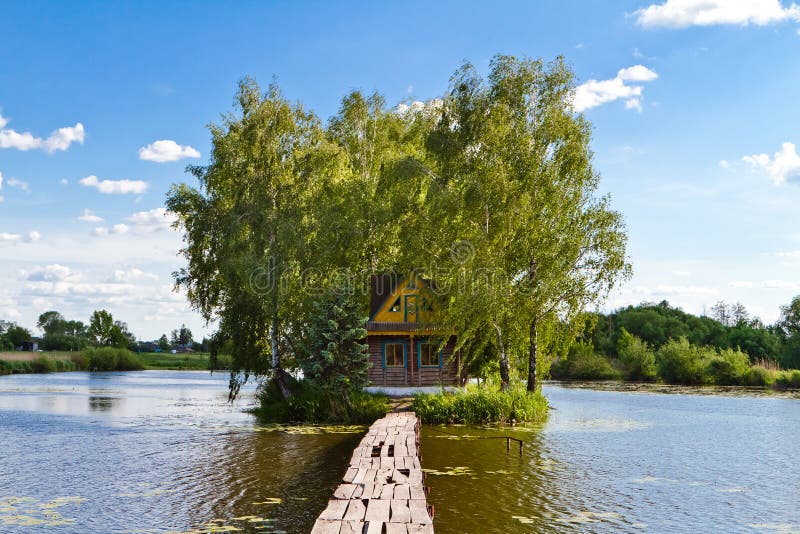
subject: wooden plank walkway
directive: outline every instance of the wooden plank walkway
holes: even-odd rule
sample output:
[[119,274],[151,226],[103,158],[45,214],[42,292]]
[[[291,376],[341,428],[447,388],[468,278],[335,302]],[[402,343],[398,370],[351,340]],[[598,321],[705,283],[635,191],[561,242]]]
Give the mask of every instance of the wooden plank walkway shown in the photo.
[[424,485],[424,477],[419,458],[419,420],[414,412],[396,412],[376,421],[370,428],[353,453],[349,466],[327,507],[317,519],[311,534],[433,534],[432,509],[426,502],[427,491]]

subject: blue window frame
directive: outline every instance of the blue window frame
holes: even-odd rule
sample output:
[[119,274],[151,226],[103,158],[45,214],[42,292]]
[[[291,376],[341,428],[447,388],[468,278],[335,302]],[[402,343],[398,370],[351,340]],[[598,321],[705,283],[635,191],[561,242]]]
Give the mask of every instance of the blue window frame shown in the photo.
[[387,340],[382,343],[382,364],[384,368],[405,368],[407,365],[407,344],[405,340],[399,339],[394,340]]
[[417,359],[417,365],[421,368],[441,368],[443,364],[442,350],[438,350],[438,344],[430,342],[428,339],[419,339],[416,347]]

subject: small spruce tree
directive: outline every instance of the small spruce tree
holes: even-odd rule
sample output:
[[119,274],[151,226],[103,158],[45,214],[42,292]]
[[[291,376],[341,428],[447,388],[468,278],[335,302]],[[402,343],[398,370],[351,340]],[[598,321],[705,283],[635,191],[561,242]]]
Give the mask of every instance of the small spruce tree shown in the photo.
[[321,389],[330,405],[332,415],[341,415],[351,409],[350,396],[352,392],[358,391],[367,384],[367,372],[370,366],[367,345],[361,342],[367,337],[364,325],[367,319],[362,313],[358,301],[350,291],[337,287],[324,292],[314,305],[314,312],[304,332],[299,361],[305,378]]

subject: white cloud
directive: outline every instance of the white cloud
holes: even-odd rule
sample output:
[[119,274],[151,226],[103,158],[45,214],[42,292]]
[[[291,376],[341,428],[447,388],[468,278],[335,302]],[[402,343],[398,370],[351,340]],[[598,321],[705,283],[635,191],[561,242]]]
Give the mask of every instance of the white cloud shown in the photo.
[[786,289],[795,291],[800,289],[800,283],[793,282],[782,280],[764,280],[762,283],[762,287],[766,289]]
[[136,180],[99,180],[95,175],[90,175],[80,180],[81,184],[88,187],[95,187],[100,193],[107,194],[130,194],[128,193],[138,194],[142,193],[148,189],[149,185],[147,182]]
[[140,160],[154,161],[159,163],[176,161],[185,158],[198,158],[201,156],[200,152],[188,145],[180,145],[172,140],[158,140],[138,150]]
[[[1,171],[0,173],[0,191],[2,191],[3,181],[3,176]],[[4,198],[1,194],[0,197],[0,202],[3,202]],[[2,118],[0,115],[0,120],[1,122]]]
[[674,285],[658,285],[654,293],[661,295],[714,295],[719,292],[714,288],[703,286],[698,286],[690,285],[692,286]]
[[118,283],[131,283],[136,281],[151,280],[158,280],[158,276],[152,273],[146,272],[134,267],[126,270],[115,270],[113,277],[109,280]]
[[12,233],[0,232],[0,244],[5,243],[17,243],[21,242],[32,243],[36,242],[41,239],[41,234],[37,231],[31,231],[26,235],[16,233]]
[[797,250],[793,251],[786,251],[774,253],[777,257],[788,258],[800,258],[800,250]]
[[0,243],[6,242],[19,242],[22,237],[20,234],[15,234],[3,232],[0,232]]
[[723,159],[718,162],[718,166],[724,169],[726,169],[730,168],[730,163],[726,160]]
[[41,138],[35,136],[29,132],[18,132],[12,129],[5,128],[9,120],[0,116],[0,148],[13,148],[18,150],[25,151],[36,149],[41,149],[47,152],[52,153],[56,151],[66,151],[72,143],[76,143],[83,144],[85,137],[85,132],[83,124],[78,122],[75,126],[60,128],[51,133],[47,138]]
[[790,142],[784,142],[778,152],[776,152],[772,158],[765,153],[742,157],[742,161],[751,165],[753,170],[765,172],[770,175],[774,183],[777,185],[787,181],[792,182],[800,182],[800,156],[797,154],[795,145]]
[[639,85],[629,85],[625,82],[648,82],[658,78],[657,73],[642,65],[635,65],[631,67],[620,69],[615,78],[606,80],[597,80],[591,79],[577,87],[573,96],[573,108],[577,113],[606,103],[620,99],[624,100],[626,109],[635,109],[641,112],[641,99],[643,91],[643,87]]
[[110,235],[116,235],[127,234],[131,228],[128,225],[121,223],[120,224],[116,224],[110,227],[97,227],[93,230],[92,234],[96,236],[102,237],[106,237]]
[[79,216],[78,220],[86,222],[95,223],[103,222],[104,219],[94,214],[93,211],[87,208],[83,210],[83,215]]
[[11,187],[15,187],[22,190],[26,192],[30,192],[29,185],[27,182],[22,181],[15,178],[10,178],[6,180],[6,184]]
[[61,184],[64,185],[68,185],[69,181],[65,178],[62,178],[60,181]]
[[670,273],[675,276],[684,277],[690,276],[691,273],[687,271],[678,270],[674,270]]
[[786,8],[777,0],[667,0],[660,4],[654,4],[634,12],[637,24],[646,28],[664,27],[671,28],[685,28],[691,26],[705,26],[731,24],[745,26],[751,24],[761,26],[786,20],[800,21],[800,7],[793,3]]
[[134,230],[138,233],[151,233],[157,231],[170,229],[172,224],[176,221],[175,215],[169,212],[164,208],[156,208],[146,211],[140,211],[126,218],[126,220],[134,225]]
[[58,264],[52,264],[44,266],[35,266],[32,270],[28,271],[23,270],[21,273],[23,279],[27,281],[38,282],[79,282],[82,278],[82,274],[74,271],[69,267]]
[[620,69],[618,72],[617,77],[622,80],[626,81],[643,82],[652,81],[658,78],[658,74],[642,65],[635,65],[631,67]]
[[751,288],[754,286],[753,282],[747,281],[733,281],[728,284],[730,287],[739,288]]

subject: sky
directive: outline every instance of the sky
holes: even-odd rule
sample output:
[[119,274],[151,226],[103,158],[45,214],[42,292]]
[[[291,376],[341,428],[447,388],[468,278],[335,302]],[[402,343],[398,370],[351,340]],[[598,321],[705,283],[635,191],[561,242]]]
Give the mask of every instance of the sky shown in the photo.
[[714,0],[459,2],[5,2],[0,27],[4,43],[0,71],[0,318],[33,328],[40,312],[55,308],[71,319],[87,320],[93,309],[107,309],[141,339],[153,339],[185,324],[199,337],[211,331],[173,288],[172,273],[185,263],[177,253],[182,243],[162,206],[171,183],[195,183],[185,166],[206,163],[211,143],[207,126],[232,109],[237,80],[250,75],[265,85],[275,77],[287,97],[301,102],[326,119],[336,112],[340,99],[351,89],[382,92],[389,103],[438,98],[446,92],[450,75],[466,60],[485,73],[492,57],[499,53],[549,60],[563,54],[579,80],[572,105],[593,123],[594,166],[602,176],[601,189],[625,218],[634,277],[610,295],[603,309],[665,299],[691,313],[704,314],[718,301],[739,302],[768,324],[778,319],[781,306],[800,293],[800,126],[800,7],[777,0]]

